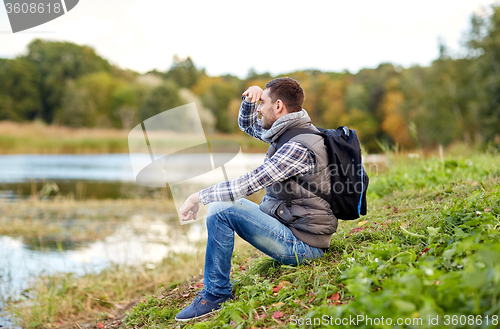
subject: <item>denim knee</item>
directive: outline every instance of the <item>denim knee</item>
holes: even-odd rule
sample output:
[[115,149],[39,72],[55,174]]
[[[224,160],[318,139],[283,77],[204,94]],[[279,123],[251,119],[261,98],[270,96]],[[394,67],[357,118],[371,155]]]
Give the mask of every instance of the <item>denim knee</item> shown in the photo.
[[207,211],[207,219],[208,221],[208,217],[212,217],[217,214],[232,206],[232,203],[230,202],[211,202],[213,203],[209,203]]

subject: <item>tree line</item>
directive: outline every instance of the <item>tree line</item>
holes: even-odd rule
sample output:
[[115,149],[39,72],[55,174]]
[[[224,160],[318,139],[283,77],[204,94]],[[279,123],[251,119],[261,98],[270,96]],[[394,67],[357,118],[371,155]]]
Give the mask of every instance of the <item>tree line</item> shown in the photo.
[[234,133],[238,131],[236,120],[241,99],[241,92],[251,85],[263,86],[274,77],[288,76],[300,81],[307,95],[304,106],[317,126],[332,128],[343,125],[357,129],[364,147],[370,152],[378,152],[382,145],[396,145],[401,148],[433,147],[438,144],[446,145],[458,141],[471,145],[487,145],[499,147],[500,141],[500,6],[492,6],[489,11],[472,15],[470,29],[465,46],[466,54],[460,57],[450,55],[446,45],[440,45],[440,55],[428,68],[416,65],[406,69],[386,62],[373,69],[363,69],[354,75],[346,71],[341,73],[303,70],[272,77],[269,73],[258,74],[252,69],[244,80],[232,75],[208,76],[204,69],[198,68],[189,57],[185,59],[174,57],[172,66],[165,73],[156,70],[143,74],[118,68],[96,54],[92,48],[71,43],[35,40],[29,44],[27,54],[13,59],[0,59],[0,120],[23,121],[41,120],[45,122],[76,127],[107,127],[130,129],[142,121],[160,112],[193,101],[197,103],[206,132]]

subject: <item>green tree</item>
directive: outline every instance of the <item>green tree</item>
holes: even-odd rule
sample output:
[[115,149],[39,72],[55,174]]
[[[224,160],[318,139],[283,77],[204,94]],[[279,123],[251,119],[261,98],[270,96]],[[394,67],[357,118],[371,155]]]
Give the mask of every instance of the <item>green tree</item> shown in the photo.
[[18,58],[14,59],[0,59],[0,120],[5,120],[22,121],[35,119],[42,109],[42,105],[39,92],[37,88],[39,81],[39,77],[33,64],[24,58]]
[[96,109],[95,104],[91,99],[88,90],[80,87],[72,80],[66,81],[66,85],[61,103],[61,110],[56,113],[54,120],[55,123],[74,127],[91,127],[95,125],[96,121]]
[[200,76],[204,74],[204,71],[199,71],[194,64],[190,57],[188,57],[184,60],[183,60],[175,54],[173,58],[173,63],[171,67],[168,72],[164,75],[165,79],[169,79],[175,82],[179,87],[184,88],[190,88],[194,86],[198,80]]
[[121,86],[115,90],[112,96],[112,107],[111,113],[113,125],[117,128],[130,129],[137,124],[138,118],[138,113],[140,97],[140,85],[134,84],[127,84],[122,86]]
[[95,125],[102,127],[109,127],[113,125],[112,122],[113,97],[116,91],[126,85],[125,81],[116,78],[106,72],[102,71],[85,75],[78,79],[77,83],[79,87],[85,89],[88,93],[90,99],[93,103],[96,111]]
[[241,91],[239,79],[233,76],[222,76],[224,77],[214,78],[210,86],[204,93],[200,95],[203,104],[212,111],[216,119],[215,127],[217,131],[226,133],[237,130],[237,125],[235,122],[231,122],[229,112],[229,107],[231,103],[231,100],[239,97],[241,99]]
[[84,75],[95,72],[104,71],[110,73],[112,72],[112,68],[108,61],[97,55],[93,49],[87,46],[82,46],[67,42],[44,41],[39,39],[36,39],[28,45],[28,53],[26,58],[34,64],[39,78],[39,82],[38,89],[41,96],[42,109],[40,116],[47,122],[52,122],[56,110],[60,108],[66,85],[66,81],[70,79],[75,80]]
[[[75,126],[83,126],[94,127],[92,126],[107,127],[116,126],[113,122],[113,98],[115,91],[125,85],[126,82],[113,77],[108,72],[96,72],[81,77],[74,82],[68,79],[64,93],[63,100],[60,107],[56,112],[56,121],[60,124]],[[71,100],[71,96],[80,100],[81,104],[77,104]],[[85,96],[85,101],[80,99]],[[84,115],[86,118],[79,118]],[[75,118],[71,118],[74,113]]]
[[469,49],[469,57],[475,60],[473,68],[474,90],[477,97],[478,111],[478,117],[480,118],[481,132],[485,139],[490,140],[495,139],[500,141],[500,6],[496,5],[491,7],[491,16],[486,13],[478,14],[474,14],[471,21],[472,25],[470,33],[468,45]]
[[151,90],[139,110],[139,115],[141,122],[153,116],[162,112],[182,105],[181,99],[179,95],[179,90],[176,84],[170,81],[165,81],[165,82]]

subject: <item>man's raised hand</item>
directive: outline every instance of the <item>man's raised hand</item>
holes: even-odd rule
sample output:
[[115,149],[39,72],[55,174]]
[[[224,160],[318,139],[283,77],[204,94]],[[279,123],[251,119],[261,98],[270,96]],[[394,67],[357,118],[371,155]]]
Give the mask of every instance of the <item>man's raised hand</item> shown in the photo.
[[263,92],[262,88],[261,88],[258,86],[251,86],[244,92],[243,92],[242,96],[247,96],[246,101],[254,103],[259,101]]

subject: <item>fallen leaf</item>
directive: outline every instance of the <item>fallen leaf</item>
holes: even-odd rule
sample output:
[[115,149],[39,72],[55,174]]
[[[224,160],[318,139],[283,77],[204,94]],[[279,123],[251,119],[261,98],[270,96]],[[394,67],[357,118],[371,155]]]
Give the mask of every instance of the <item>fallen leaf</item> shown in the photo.
[[245,268],[242,266],[241,266],[238,268],[242,271],[245,271]]
[[360,232],[366,229],[368,227],[360,227],[356,228],[353,228],[349,233],[349,235],[353,233]]
[[283,287],[284,286],[280,284],[275,286],[272,288],[272,290],[274,293],[278,293]]
[[361,226],[367,223],[369,221],[365,220],[364,221],[358,222],[358,224],[356,225]]
[[273,319],[278,319],[282,317],[283,317],[284,314],[282,312],[278,311],[274,311],[273,315],[272,316]]
[[437,202],[441,201],[440,200],[440,196],[437,196],[434,201]]
[[398,213],[398,210],[396,206],[395,207],[394,205],[393,210],[394,213]]
[[197,288],[204,287],[204,283],[202,282],[199,282],[199,284],[198,282],[196,286]]
[[183,295],[181,296],[186,298],[190,296],[190,292],[189,292],[185,294],[181,294]]
[[425,248],[422,252],[422,255],[426,253],[426,252],[430,250],[429,248]]
[[234,327],[236,326],[236,321],[232,320],[231,322],[230,320],[230,325]]
[[484,212],[489,212],[492,210],[490,209],[492,208],[488,207],[484,209]]
[[339,293],[336,293],[331,296],[330,297],[331,300],[340,300],[340,296]]
[[262,314],[258,316],[259,319],[263,319],[267,318],[267,314],[265,313]]
[[116,317],[114,315],[110,314],[108,314],[107,317],[109,319],[113,319]]
[[271,306],[278,307],[282,305],[284,305],[284,303],[283,302],[279,302],[275,304],[271,304],[273,305]]
[[309,301],[309,303],[311,303],[315,300],[316,296],[313,296]]
[[100,322],[98,322],[98,328],[103,329],[104,327],[104,325]]

